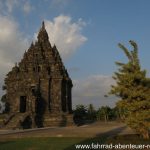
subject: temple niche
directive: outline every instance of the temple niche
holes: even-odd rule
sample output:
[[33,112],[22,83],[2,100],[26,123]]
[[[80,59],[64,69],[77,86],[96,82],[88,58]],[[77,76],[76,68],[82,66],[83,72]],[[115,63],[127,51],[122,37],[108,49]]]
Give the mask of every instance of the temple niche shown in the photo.
[[6,97],[7,110],[8,110],[6,119],[4,121],[4,126],[7,128],[29,128],[40,127],[69,125],[73,122],[71,113],[72,111],[72,101],[71,90],[73,85],[71,80],[65,67],[62,61],[56,46],[55,45],[52,47],[49,41],[49,38],[43,22],[40,30],[37,37],[37,41],[34,43],[32,43],[28,50],[25,52],[23,57],[21,61],[13,67],[11,71],[7,75],[5,79]]

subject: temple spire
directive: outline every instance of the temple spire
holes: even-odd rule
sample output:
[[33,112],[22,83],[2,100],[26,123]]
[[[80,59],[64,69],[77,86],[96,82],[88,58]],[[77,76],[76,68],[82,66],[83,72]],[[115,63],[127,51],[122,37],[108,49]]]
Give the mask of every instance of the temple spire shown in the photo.
[[48,34],[45,28],[45,24],[43,20],[42,25],[42,26],[39,32],[37,37],[39,42],[44,42],[49,40]]
[[43,20],[42,25],[42,29],[45,29],[45,22]]

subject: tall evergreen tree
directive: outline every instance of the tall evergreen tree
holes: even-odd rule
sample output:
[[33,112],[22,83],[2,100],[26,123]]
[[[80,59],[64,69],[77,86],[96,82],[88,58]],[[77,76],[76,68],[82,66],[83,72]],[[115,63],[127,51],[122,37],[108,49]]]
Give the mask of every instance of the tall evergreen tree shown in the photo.
[[109,121],[110,111],[111,113],[111,108],[108,106],[102,106],[102,107],[98,109],[97,114],[97,120],[104,120],[105,122]]
[[119,44],[119,46],[123,51],[126,55],[128,59],[127,63],[116,62],[116,65],[120,67],[119,68],[117,72],[116,71],[113,77],[116,81],[116,85],[113,85],[111,89],[110,94],[114,94],[122,99],[117,103],[117,107],[121,110],[122,110],[125,121],[130,127],[134,129],[143,136],[143,138],[147,139],[149,138],[150,120],[150,79],[146,77],[146,72],[145,70],[141,70],[141,68],[138,56],[138,49],[137,44],[133,41],[129,41],[133,48],[133,50],[129,51],[126,47],[121,44]]
[[87,110],[87,116],[89,120],[95,120],[96,118],[96,111],[93,105],[94,104],[89,104]]
[[87,110],[86,106],[82,105],[77,105],[75,110],[74,111],[74,119],[75,123],[79,125],[84,124],[85,121],[87,117]]

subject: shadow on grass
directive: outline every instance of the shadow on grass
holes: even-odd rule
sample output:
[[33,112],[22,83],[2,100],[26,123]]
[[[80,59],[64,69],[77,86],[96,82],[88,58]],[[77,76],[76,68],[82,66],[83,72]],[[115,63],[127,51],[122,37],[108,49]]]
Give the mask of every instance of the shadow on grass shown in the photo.
[[79,126],[88,125],[92,124],[96,122],[96,120],[75,120],[74,118],[74,121],[75,125]]
[[144,139],[138,134],[125,134],[127,135],[114,136],[113,138],[109,138],[107,141],[107,143],[111,143],[116,144],[120,143],[121,144],[149,144],[150,143],[150,139]]
[[11,144],[15,142],[13,141],[0,141],[0,145],[2,145]]
[[[107,142],[108,138],[112,137],[119,134],[120,133],[127,127],[125,126],[117,128],[116,128],[103,133],[97,134],[96,137],[92,138],[87,138],[87,139],[75,144],[70,146],[63,150],[69,150],[84,149],[93,149],[91,148],[85,148],[81,147],[83,148],[80,147],[76,148],[78,144],[79,145],[90,145],[90,147],[92,143],[95,144],[105,144]],[[103,150],[102,148],[101,150]]]

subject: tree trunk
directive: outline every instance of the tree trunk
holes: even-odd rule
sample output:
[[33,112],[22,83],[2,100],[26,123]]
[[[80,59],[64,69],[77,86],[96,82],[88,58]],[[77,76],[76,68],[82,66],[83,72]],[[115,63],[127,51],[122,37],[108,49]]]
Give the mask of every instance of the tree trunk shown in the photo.
[[105,113],[104,119],[105,117],[105,122],[107,122],[107,115]]

